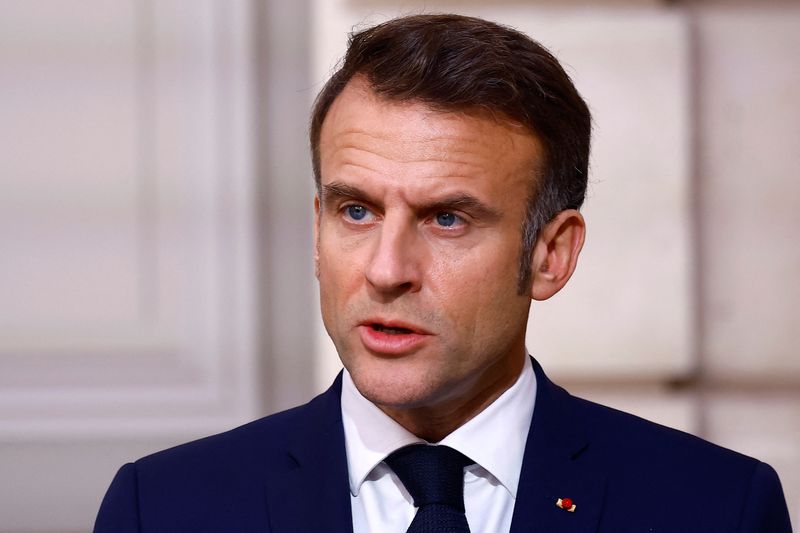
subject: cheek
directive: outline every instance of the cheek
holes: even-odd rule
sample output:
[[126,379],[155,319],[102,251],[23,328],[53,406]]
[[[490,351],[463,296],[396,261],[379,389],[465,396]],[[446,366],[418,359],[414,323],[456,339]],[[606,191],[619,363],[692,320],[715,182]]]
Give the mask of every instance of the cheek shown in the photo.
[[344,248],[337,243],[320,241],[318,249],[317,269],[321,302],[325,311],[325,306],[332,310],[337,308],[340,313],[346,310],[347,300],[359,287],[363,278],[363,266],[357,254],[343,252]]
[[354,233],[343,228],[341,224],[331,220],[330,217],[324,217],[321,227],[316,250],[320,260],[325,262],[325,267],[331,272],[350,274],[354,274],[363,270],[363,265],[371,245],[372,233]]
[[449,249],[442,247],[431,250],[429,276],[433,284],[438,288],[447,287],[446,291],[474,291],[486,287],[492,287],[496,289],[511,282],[515,288],[518,274],[519,251],[521,245],[519,241],[506,237],[493,240],[486,240],[468,248],[459,248]]
[[465,253],[451,255],[443,254],[433,254],[434,259],[429,272],[428,283],[431,297],[435,298],[440,306],[449,310],[449,316],[454,319],[454,324],[473,325],[473,329],[483,329],[484,325],[495,328],[517,315],[529,302],[528,298],[517,293],[519,243],[506,241],[497,246],[486,247],[478,246]]

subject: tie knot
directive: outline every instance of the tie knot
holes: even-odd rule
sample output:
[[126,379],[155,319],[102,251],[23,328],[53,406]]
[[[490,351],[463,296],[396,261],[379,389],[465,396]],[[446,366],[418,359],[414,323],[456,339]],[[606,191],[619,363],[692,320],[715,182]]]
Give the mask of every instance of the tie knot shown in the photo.
[[463,469],[475,462],[450,447],[439,445],[435,446],[422,444],[405,446],[391,454],[384,460],[399,478],[413,499],[416,507],[432,504],[447,505],[464,513],[463,486]]

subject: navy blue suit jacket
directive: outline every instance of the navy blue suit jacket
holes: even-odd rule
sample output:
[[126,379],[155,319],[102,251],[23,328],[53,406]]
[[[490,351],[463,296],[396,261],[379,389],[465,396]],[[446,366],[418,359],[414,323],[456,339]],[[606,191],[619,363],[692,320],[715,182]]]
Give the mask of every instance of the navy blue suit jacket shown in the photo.
[[[700,439],[569,395],[547,379],[539,365],[534,363],[538,390],[512,522],[512,533],[651,533],[791,533],[788,514],[779,479],[771,466]],[[102,502],[94,533],[257,532],[261,533],[352,532],[350,498],[340,405],[341,375],[329,390],[303,406],[270,416],[233,430],[151,455],[121,468]],[[556,507],[556,499],[570,497],[577,507],[573,513]]]

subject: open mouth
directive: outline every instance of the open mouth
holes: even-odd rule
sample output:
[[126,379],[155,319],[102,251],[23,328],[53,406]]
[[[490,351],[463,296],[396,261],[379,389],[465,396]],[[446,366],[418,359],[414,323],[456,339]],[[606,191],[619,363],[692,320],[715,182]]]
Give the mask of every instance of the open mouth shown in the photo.
[[361,341],[366,349],[377,356],[401,356],[416,352],[429,342],[432,334],[415,324],[389,318],[373,317],[362,322],[358,328]]
[[398,334],[408,334],[415,333],[411,330],[406,328],[398,327],[388,327],[377,323],[373,323],[370,327],[375,331],[393,335]]

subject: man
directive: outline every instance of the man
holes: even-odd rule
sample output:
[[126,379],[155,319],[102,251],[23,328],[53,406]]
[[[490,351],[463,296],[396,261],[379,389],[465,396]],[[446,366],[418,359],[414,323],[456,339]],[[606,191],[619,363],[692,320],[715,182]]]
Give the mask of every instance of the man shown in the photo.
[[516,31],[478,19],[447,15],[400,18],[353,35],[344,63],[319,94],[312,117],[311,142],[317,193],[315,200],[315,260],[324,322],[346,369],[329,390],[305,406],[274,415],[226,433],[155,454],[123,467],[105,497],[95,531],[448,532],[787,532],[791,530],[780,483],[770,466],[701,440],[571,396],[551,382],[524,349],[530,299],[543,300],[558,292],[572,276],[584,239],[584,221],[579,212],[586,188],[590,130],[589,110],[556,60],[542,47]]

